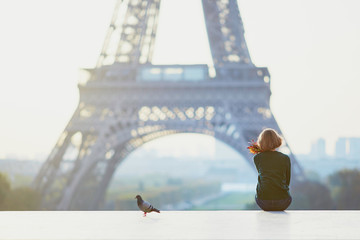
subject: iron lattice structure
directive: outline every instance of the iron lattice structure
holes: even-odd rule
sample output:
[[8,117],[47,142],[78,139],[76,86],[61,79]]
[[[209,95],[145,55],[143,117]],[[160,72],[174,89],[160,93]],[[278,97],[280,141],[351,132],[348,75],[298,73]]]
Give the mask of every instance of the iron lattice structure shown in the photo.
[[[252,158],[246,148],[250,139],[255,139],[264,127],[272,127],[281,133],[269,107],[270,91],[270,76],[267,68],[256,67],[252,62],[245,42],[243,25],[236,0],[202,0],[203,10],[216,77],[209,77],[208,65],[152,65],[151,61],[153,53],[160,6],[160,0],[118,0],[113,15],[96,68],[92,69],[83,69],[88,79],[79,83],[80,99],[78,107],[39,173],[34,183],[43,196],[44,209],[73,210],[88,210],[101,208],[107,188],[118,165],[133,151],[153,139],[177,133],[198,133],[210,135],[224,142],[242,154],[253,167]],[[293,180],[304,176],[294,156],[291,156]],[[292,155],[286,143],[284,148]]]

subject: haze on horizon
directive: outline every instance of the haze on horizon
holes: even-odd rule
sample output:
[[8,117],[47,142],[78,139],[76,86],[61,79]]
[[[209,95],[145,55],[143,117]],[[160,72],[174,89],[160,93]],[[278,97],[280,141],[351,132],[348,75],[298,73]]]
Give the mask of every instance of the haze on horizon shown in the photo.
[[[284,0],[239,0],[239,7],[245,29],[245,36],[252,60],[256,66],[268,67],[272,77],[271,84],[272,95],[271,100],[272,111],[290,146],[295,154],[308,153],[311,142],[321,137],[328,141],[328,152],[331,153],[336,139],[343,136],[360,137],[360,110],[359,80],[360,72],[360,16],[358,12],[360,2],[355,0],[288,1]],[[79,67],[94,67],[100,51],[111,16],[115,1],[83,0],[72,1],[18,0],[18,1],[0,1],[0,26],[2,37],[0,44],[0,62],[2,69],[0,84],[0,107],[2,114],[0,129],[0,158],[15,155],[25,158],[34,158],[38,156],[46,156],[51,150],[76,108],[79,100],[77,85]],[[189,63],[211,63],[200,0],[163,0],[153,64]]]

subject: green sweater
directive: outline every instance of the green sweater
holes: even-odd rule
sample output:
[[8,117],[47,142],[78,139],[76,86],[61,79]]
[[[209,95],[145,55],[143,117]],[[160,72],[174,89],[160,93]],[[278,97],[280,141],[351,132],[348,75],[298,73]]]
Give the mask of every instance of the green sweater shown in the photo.
[[258,182],[256,191],[258,199],[267,200],[276,200],[285,199],[290,197],[289,188],[291,171],[291,167],[290,158],[286,155],[282,153],[275,151],[265,151],[267,152],[262,152],[254,156],[254,162],[256,166],[258,173]]

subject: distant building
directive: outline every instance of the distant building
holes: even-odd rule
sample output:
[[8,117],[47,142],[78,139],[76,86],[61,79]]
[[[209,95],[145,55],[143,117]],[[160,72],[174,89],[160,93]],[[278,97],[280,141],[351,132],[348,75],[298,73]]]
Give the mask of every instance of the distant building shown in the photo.
[[343,159],[347,158],[347,138],[338,138],[337,143],[336,141],[335,154],[336,158],[343,158]]
[[350,138],[338,138],[336,145],[335,154],[336,158],[340,159],[359,160],[360,160],[360,138],[358,137],[354,137]]
[[360,138],[349,138],[349,158],[353,160],[358,159],[360,159]]
[[314,157],[312,158],[321,159],[326,158],[326,143],[325,139],[321,138],[319,139],[311,145],[311,155]]

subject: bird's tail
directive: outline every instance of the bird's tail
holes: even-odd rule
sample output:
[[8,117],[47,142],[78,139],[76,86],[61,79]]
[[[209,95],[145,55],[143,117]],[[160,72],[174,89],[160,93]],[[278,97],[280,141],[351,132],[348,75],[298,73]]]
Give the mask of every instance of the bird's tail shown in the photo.
[[153,208],[152,210],[158,213],[160,213],[160,210],[156,209],[157,208]]

